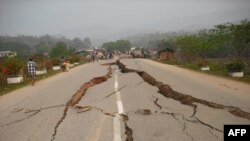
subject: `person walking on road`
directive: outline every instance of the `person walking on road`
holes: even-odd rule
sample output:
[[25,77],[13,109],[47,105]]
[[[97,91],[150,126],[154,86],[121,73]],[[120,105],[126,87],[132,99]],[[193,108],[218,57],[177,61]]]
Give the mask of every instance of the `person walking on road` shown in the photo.
[[27,64],[28,71],[29,77],[30,77],[32,82],[32,86],[36,85],[35,84],[35,78],[36,68],[36,64],[33,60],[33,58],[29,58],[29,60]]
[[93,51],[91,54],[92,61],[94,64],[95,60],[95,53]]
[[65,71],[65,65],[64,64],[65,60],[63,55],[61,58],[61,68],[64,73]]
[[64,63],[65,71],[68,72],[69,71],[70,63],[70,62],[67,58]]

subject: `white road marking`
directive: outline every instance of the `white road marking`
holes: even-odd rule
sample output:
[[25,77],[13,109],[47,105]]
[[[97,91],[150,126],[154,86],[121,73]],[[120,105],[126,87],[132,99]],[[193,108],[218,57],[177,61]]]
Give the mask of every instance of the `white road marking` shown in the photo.
[[120,94],[120,91],[118,91],[118,80],[117,73],[115,73],[115,88],[116,94],[117,98],[116,96],[117,102],[118,112],[119,114],[123,114],[124,113],[123,106]]
[[122,101],[117,101],[118,111],[119,114],[123,114],[124,113],[123,108]]
[[114,118],[114,141],[122,141],[121,136],[121,129],[120,120],[120,116],[121,115],[117,114],[116,115]]
[[115,91],[119,90],[118,89],[118,83],[119,82],[115,81]]
[[115,77],[115,91],[119,90],[118,89],[118,83],[117,72],[118,68],[116,68]]
[[121,136],[121,127],[120,122],[121,116],[119,115],[124,113],[123,106],[120,94],[120,91],[118,91],[118,82],[117,73],[115,73],[115,83],[114,85],[116,93],[116,100],[118,111],[119,112],[115,115],[114,120],[114,141],[122,141]]

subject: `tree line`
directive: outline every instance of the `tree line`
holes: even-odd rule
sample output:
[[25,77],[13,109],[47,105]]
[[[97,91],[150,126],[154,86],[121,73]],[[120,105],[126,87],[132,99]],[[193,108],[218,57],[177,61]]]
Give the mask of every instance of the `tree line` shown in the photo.
[[250,57],[250,22],[246,20],[244,20],[239,24],[235,24],[229,23],[218,25],[211,29],[207,29],[201,30],[198,34],[190,35],[179,36],[175,38],[173,42],[170,43],[177,45],[175,46],[180,49],[183,59],[190,61],[194,60],[198,58],[237,58],[241,59],[245,58]]
[[107,51],[109,52],[117,50],[118,51],[124,52],[129,51],[131,47],[131,43],[127,40],[118,40],[114,42],[107,42],[102,45],[102,49],[103,48]]
[[250,57],[250,20],[244,20],[237,24],[228,23],[217,25],[210,29],[203,29],[198,32],[194,33],[178,33],[176,32],[159,34],[153,34],[141,36],[137,36],[136,40],[131,38],[127,39],[131,41],[132,45],[149,48],[155,48],[162,49],[167,48],[174,49],[179,55],[183,61],[191,62],[197,59],[212,58],[237,58],[241,59]]
[[58,37],[47,35],[36,37],[38,36],[30,36],[21,35],[17,36],[13,36],[15,37],[9,36],[0,36],[0,51],[10,50],[16,52],[17,52],[18,56],[29,56],[37,54],[49,53],[53,56],[56,56],[56,52],[58,51],[66,55],[76,50],[90,48],[92,45],[91,40],[87,37],[83,39],[77,38],[72,39],[68,39],[62,36],[63,37]]

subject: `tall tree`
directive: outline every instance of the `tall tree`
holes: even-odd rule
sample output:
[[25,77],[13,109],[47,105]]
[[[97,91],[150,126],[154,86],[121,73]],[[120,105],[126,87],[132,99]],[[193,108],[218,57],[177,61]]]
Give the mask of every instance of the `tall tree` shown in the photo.
[[49,53],[51,49],[49,45],[45,43],[40,43],[34,46],[35,50],[35,53],[38,54]]
[[232,37],[231,43],[234,47],[236,50],[237,54],[239,58],[246,57],[247,53],[247,48],[249,48],[250,46],[250,21],[245,20],[240,23],[242,24],[236,25],[232,25],[229,27],[232,31],[232,34],[231,39]]
[[52,50],[50,54],[50,57],[54,58],[58,58],[64,56],[66,57],[72,54],[73,53],[68,50],[70,49],[68,49],[66,44],[62,42],[58,42]]
[[22,43],[8,42],[2,42],[4,43],[0,43],[0,51],[4,51],[9,50],[17,53],[18,56],[30,56],[32,54],[31,49],[31,47],[26,44]]
[[72,42],[72,47],[77,48],[77,49],[84,48],[84,44],[80,38],[74,38]]
[[115,50],[125,52],[129,50],[130,50],[131,46],[131,43],[127,40],[118,40],[115,42],[108,42],[103,44],[102,47],[109,51],[113,51]]
[[91,40],[87,37],[83,40],[83,44],[84,44],[86,48],[91,48],[92,46]]

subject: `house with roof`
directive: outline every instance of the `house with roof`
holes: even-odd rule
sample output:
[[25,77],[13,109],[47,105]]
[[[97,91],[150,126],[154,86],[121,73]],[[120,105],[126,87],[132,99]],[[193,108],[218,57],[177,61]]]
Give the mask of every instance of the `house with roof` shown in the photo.
[[164,49],[160,51],[159,52],[159,60],[171,60],[174,56],[174,50],[167,48],[165,49]]
[[17,55],[16,52],[8,51],[0,51],[0,58],[7,57],[13,57]]
[[130,51],[132,56],[134,57],[132,58],[142,58],[143,56],[143,52],[142,48],[136,47],[132,47]]

